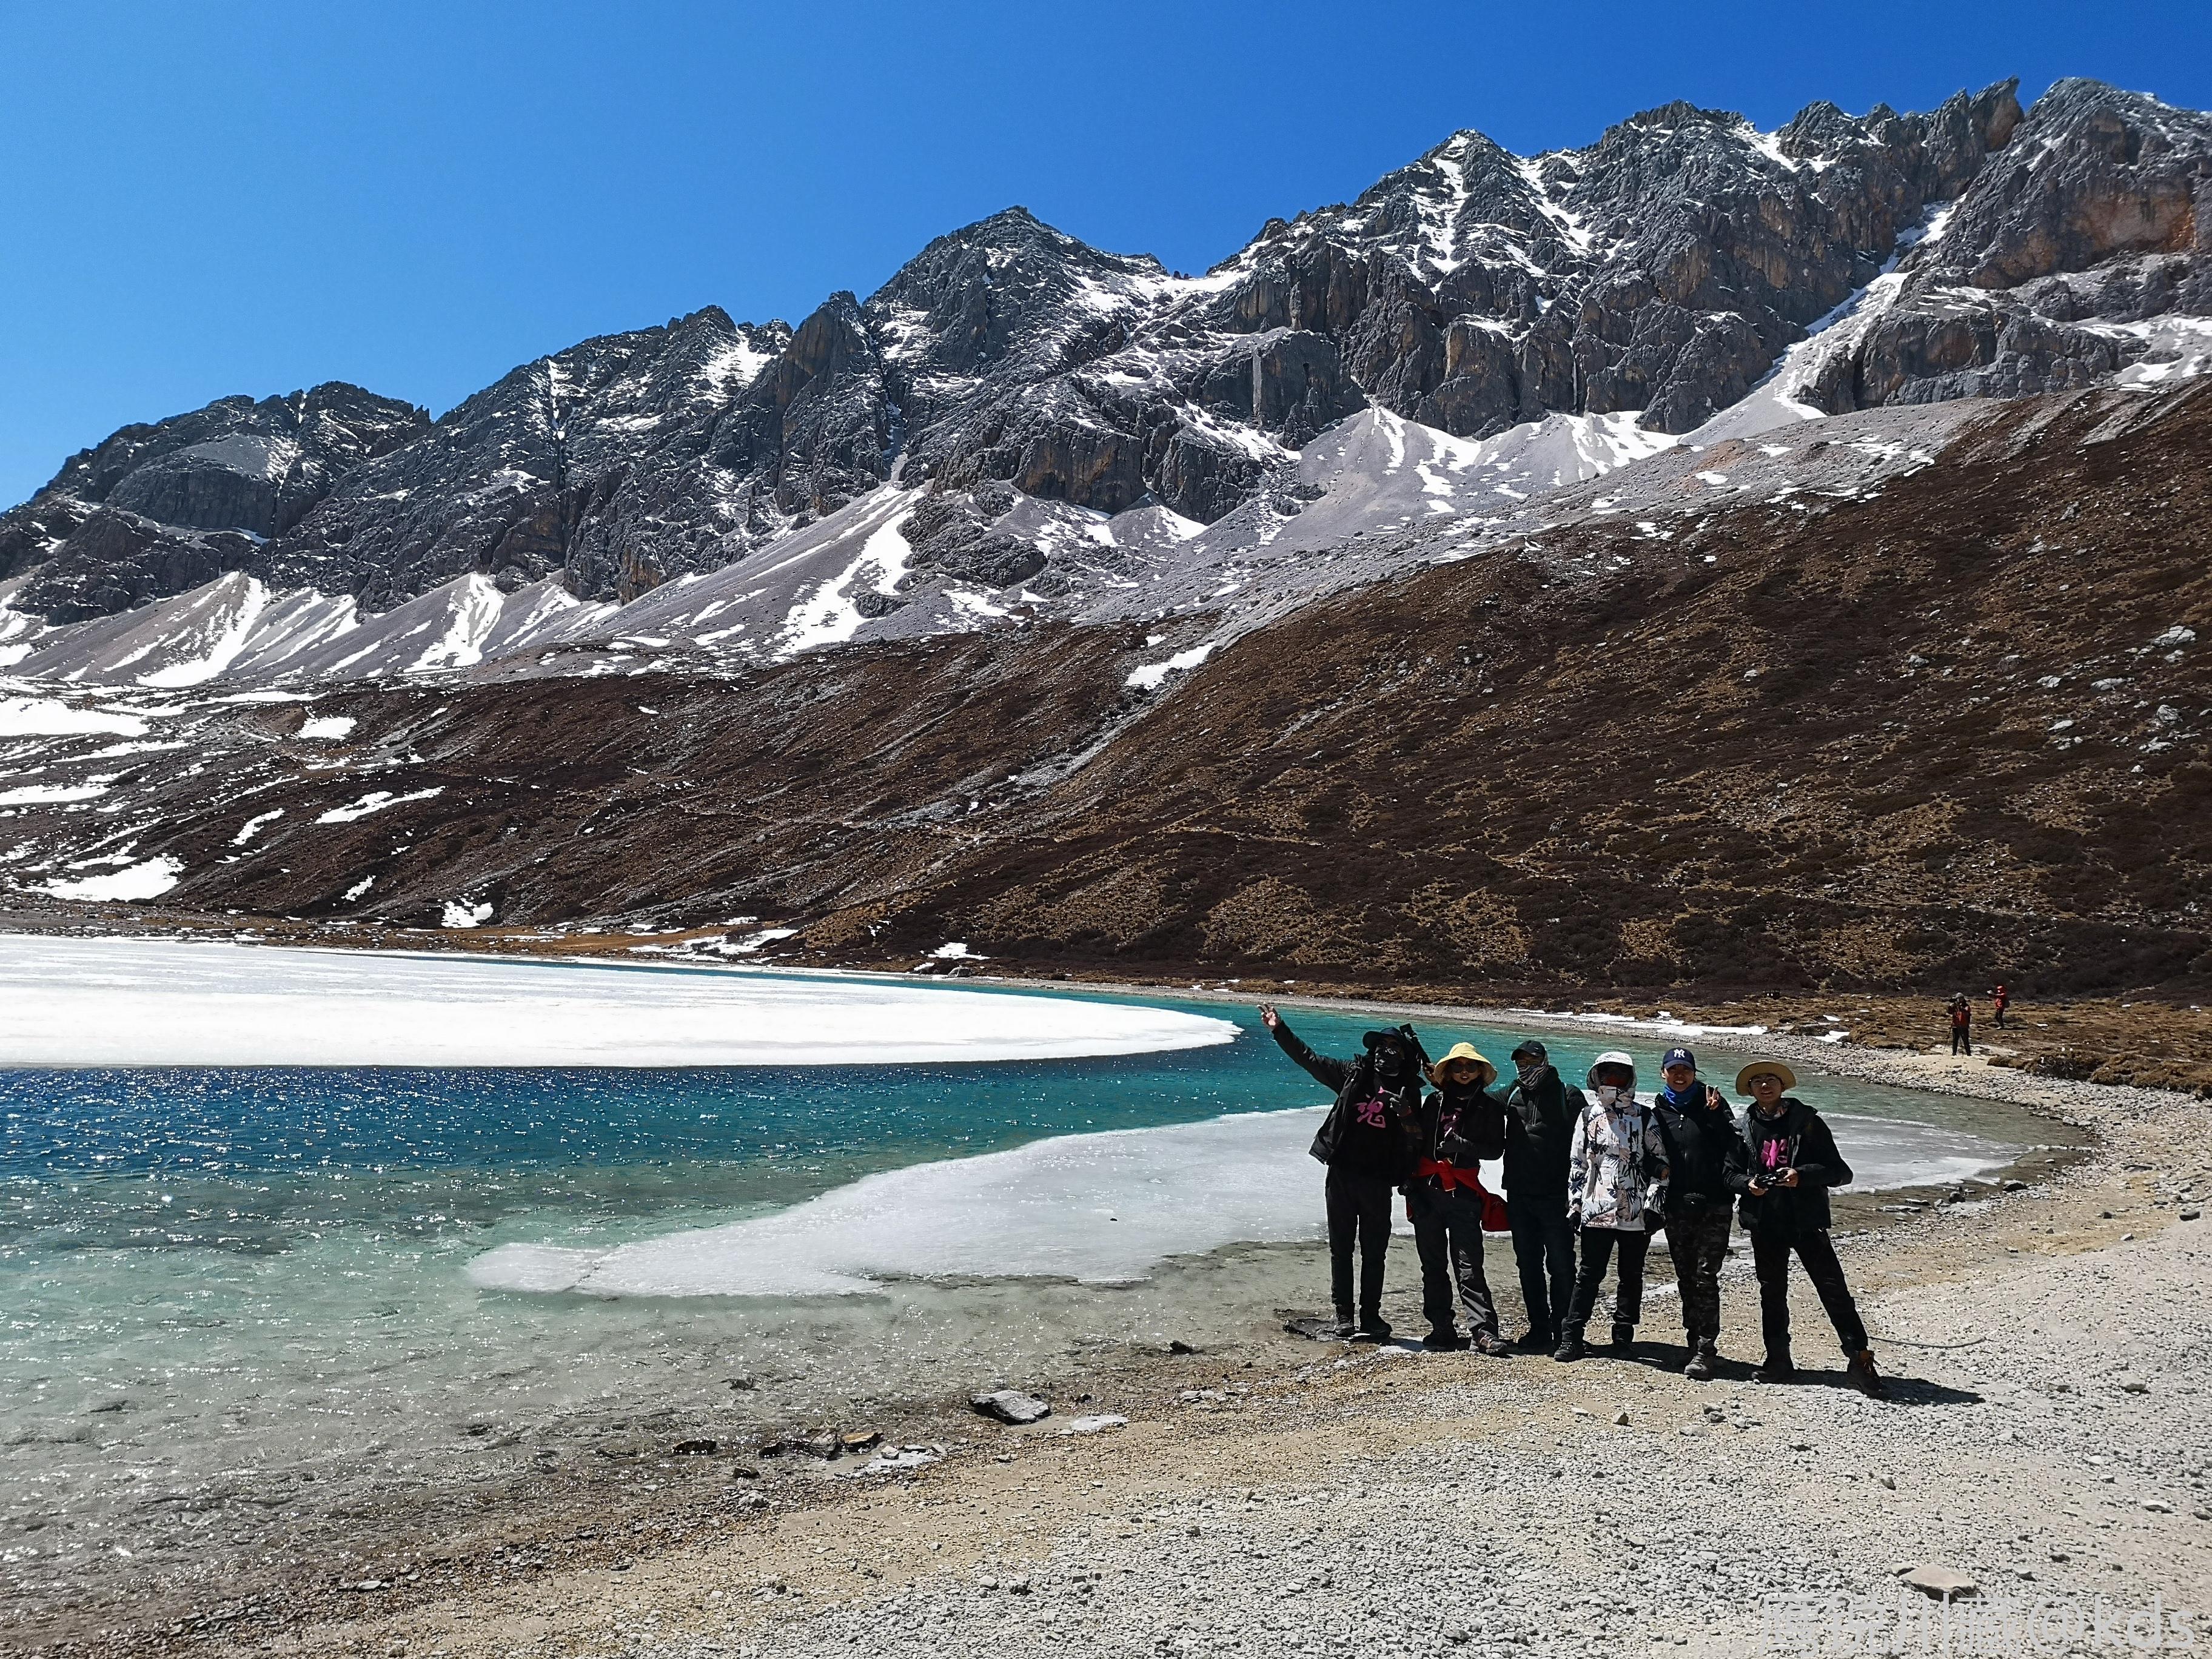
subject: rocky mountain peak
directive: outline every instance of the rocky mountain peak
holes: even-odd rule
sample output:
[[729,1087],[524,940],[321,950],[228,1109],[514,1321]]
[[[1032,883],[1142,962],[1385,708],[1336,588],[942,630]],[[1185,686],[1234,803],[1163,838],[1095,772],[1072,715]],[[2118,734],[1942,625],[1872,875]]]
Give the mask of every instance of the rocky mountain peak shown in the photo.
[[1071,335],[1133,312],[1158,295],[1165,279],[1164,269],[1151,256],[1124,256],[1103,252],[1036,219],[1017,206],[934,240],[869,298],[866,313],[890,365],[913,382],[903,390],[914,400],[941,399],[953,388],[943,384],[1004,363],[1044,370],[1066,365]]
[[[52,618],[98,615],[235,569],[386,610],[466,576],[496,588],[629,603],[675,577],[708,575],[784,542],[871,570],[854,617],[773,629],[775,639],[849,638],[865,626],[923,631],[1136,581],[1128,562],[1166,557],[1199,526],[1301,514],[1300,458],[1323,433],[1366,411],[1349,449],[1397,454],[1409,421],[1441,445],[1463,440],[1577,457],[1565,479],[1728,417],[1743,431],[1826,412],[2190,374],[2212,345],[2212,120],[2090,81],[2061,82],[2026,112],[2006,80],[1918,113],[1811,103],[1772,133],[1735,113],[1677,100],[1613,124],[1590,144],[1523,159],[1468,126],[1344,203],[1269,220],[1255,240],[1197,279],[1172,274],[1150,256],[1105,252],[1014,206],[931,240],[866,301],[839,292],[798,323],[741,324],[714,306],[524,362],[440,419],[348,386],[216,405],[110,438],[0,523],[0,571],[25,574],[13,602]],[[1125,545],[1102,520],[1139,508]],[[958,586],[915,602],[923,578]]]
[[265,544],[295,529],[349,472],[419,438],[431,428],[428,411],[342,381],[279,398],[228,397],[158,422],[125,427],[94,447],[75,455],[32,500],[0,516],[0,577],[28,574],[14,597],[18,605],[60,622],[99,617],[200,584],[252,562]]

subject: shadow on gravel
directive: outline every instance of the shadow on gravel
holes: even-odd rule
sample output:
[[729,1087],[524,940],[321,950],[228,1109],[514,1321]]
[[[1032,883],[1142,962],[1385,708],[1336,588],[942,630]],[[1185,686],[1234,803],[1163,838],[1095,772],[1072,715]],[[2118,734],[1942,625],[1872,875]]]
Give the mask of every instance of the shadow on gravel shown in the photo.
[[[1887,1389],[1885,1403],[1917,1406],[1956,1407],[1982,1403],[1982,1395],[1887,1371],[1883,1378]],[[1689,1356],[1683,1348],[1638,1345],[1632,1349],[1593,1348],[1583,1364],[1626,1364],[1679,1374]],[[1856,1392],[1847,1370],[1815,1369],[1800,1365],[1793,1382],[1775,1386],[1778,1391],[1797,1388],[1832,1388]],[[1754,1363],[1723,1357],[1717,1364],[1715,1383],[1752,1384],[1763,1389],[1770,1385],[1756,1383]]]
[[[1886,1403],[1899,1405],[1952,1407],[1982,1404],[1984,1397],[1978,1392],[1957,1389],[1898,1374],[1886,1373],[1883,1379],[1887,1388]],[[1784,1386],[1830,1387],[1856,1392],[1847,1372],[1840,1369],[1818,1371],[1800,1367],[1796,1384]]]

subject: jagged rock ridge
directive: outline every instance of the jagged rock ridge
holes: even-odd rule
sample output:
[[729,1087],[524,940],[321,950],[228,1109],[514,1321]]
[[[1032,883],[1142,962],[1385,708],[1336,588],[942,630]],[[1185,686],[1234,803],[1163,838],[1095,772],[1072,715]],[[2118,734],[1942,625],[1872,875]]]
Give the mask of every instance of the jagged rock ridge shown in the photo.
[[[278,592],[308,588],[383,612],[461,578],[621,604],[803,538],[842,571],[863,562],[818,526],[859,512],[876,574],[832,596],[858,611],[854,637],[961,625],[1128,580],[1127,562],[1269,501],[1297,512],[1297,458],[1322,432],[1373,408],[1453,437],[1481,440],[1559,416],[1627,419],[1656,443],[1744,410],[1740,422],[2184,374],[2212,349],[2212,121],[2140,95],[2074,80],[2022,111],[2008,82],[1917,115],[1813,105],[1771,134],[1731,113],[1674,103],[1619,123],[1589,148],[1522,159],[1465,131],[1346,204],[1277,222],[1206,276],[1177,276],[1149,258],[1100,252],[1014,209],[934,240],[865,302],[840,293],[799,325],[738,325],[715,307],[521,366],[440,420],[343,386],[258,404],[239,398],[109,440],[0,520],[0,568],[15,609],[55,622],[110,614],[239,570]],[[923,498],[860,511],[889,485]]]

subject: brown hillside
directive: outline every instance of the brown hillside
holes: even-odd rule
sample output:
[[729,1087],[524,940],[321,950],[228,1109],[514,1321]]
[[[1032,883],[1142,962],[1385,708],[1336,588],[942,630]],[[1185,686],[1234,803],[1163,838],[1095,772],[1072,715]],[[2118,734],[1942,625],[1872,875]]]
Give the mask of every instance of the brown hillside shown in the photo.
[[[57,872],[145,814],[131,857],[173,854],[186,875],[158,907],[434,927],[449,899],[489,904],[501,926],[617,918],[667,925],[755,916],[802,930],[783,950],[808,960],[908,965],[948,939],[1030,970],[1290,977],[1306,985],[1459,993],[1584,986],[1943,988],[2005,975],[2022,994],[2211,981],[2211,658],[2212,392],[2158,398],[2101,393],[1999,407],[1924,469],[1865,499],[1794,498],[1681,520],[1672,540],[1625,522],[1588,520],[1292,613],[1149,697],[1122,683],[1147,650],[1140,630],[1059,627],[818,654],[741,678],[526,678],[489,686],[336,693],[313,707],[360,722],[346,745],[297,742],[300,706],[240,704],[203,719],[186,752],[129,760],[101,807],[25,805],[13,830]],[[48,744],[41,781],[118,769],[90,738]],[[320,817],[372,789],[422,797],[333,823]],[[242,842],[243,820],[285,809]]]
[[2133,425],[2106,399],[2075,399],[2034,429],[2008,410],[1881,495],[1808,514],[1783,507],[1739,508],[1670,542],[1623,524],[1583,527],[1360,592],[1240,641],[1074,779],[884,908],[908,945],[953,938],[1018,959],[1097,959],[1372,984],[1937,984],[2008,973],[2023,989],[2187,981],[2211,976],[2212,777],[2203,741],[2212,716],[2211,642],[2155,645],[2173,627],[2212,624],[2212,397],[2193,396]]

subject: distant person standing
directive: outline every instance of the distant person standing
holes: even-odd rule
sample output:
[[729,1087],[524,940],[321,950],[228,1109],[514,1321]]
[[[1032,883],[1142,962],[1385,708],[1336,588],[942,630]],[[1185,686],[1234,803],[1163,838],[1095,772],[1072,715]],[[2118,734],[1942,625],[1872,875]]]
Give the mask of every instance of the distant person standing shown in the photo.
[[1962,1054],[1972,1057],[1972,1013],[1970,1000],[1962,994],[1954,996],[1949,1007],[1951,1034],[1951,1052],[1954,1056]]
[[1405,1190],[1423,1274],[1424,1310],[1431,1326],[1424,1346],[1446,1352],[1461,1346],[1455,1315],[1463,1307],[1472,1346],[1486,1354],[1502,1355],[1510,1351],[1503,1339],[1483,1263],[1483,1227],[1487,1196],[1479,1180],[1479,1164],[1499,1156],[1504,1146],[1504,1109],[1487,1091],[1497,1068],[1469,1044],[1461,1042],[1431,1067],[1428,1074],[1437,1091],[1425,1100],[1414,1133],[1415,1168]]
[[1669,1168],[1665,1206],[1665,1234],[1680,1295],[1686,1350],[1684,1374],[1693,1380],[1708,1380],[1716,1373],[1721,1324],[1720,1273],[1726,1260],[1735,1201],[1745,1166],[1744,1146],[1733,1110],[1723,1095],[1699,1080],[1694,1054],[1686,1047],[1668,1050],[1661,1062],[1664,1084],[1653,1105]]
[[[1310,1153],[1328,1167],[1324,1192],[1331,1259],[1332,1297],[1338,1334],[1381,1342],[1391,1334],[1380,1310],[1395,1190],[1412,1176],[1413,1130],[1419,1121],[1421,1089],[1411,1027],[1365,1032],[1360,1058],[1347,1061],[1319,1056],[1294,1035],[1272,1004],[1259,1004],[1260,1016],[1284,1053],[1335,1095],[1334,1103],[1311,1145]],[[1358,1258],[1357,1306],[1353,1292],[1355,1243]]]
[[1765,1358],[1755,1376],[1765,1383],[1793,1381],[1788,1299],[1790,1263],[1793,1251],[1811,1279],[1845,1353],[1852,1382],[1872,1398],[1886,1392],[1830,1236],[1829,1188],[1848,1184],[1854,1176],[1826,1125],[1814,1109],[1786,1092],[1796,1084],[1793,1071],[1779,1060],[1756,1060],[1738,1073],[1737,1089],[1753,1097],[1744,1120],[1746,1162],[1735,1178],[1742,1183],[1741,1219],[1752,1240],[1755,1271],[1760,1291]]
[[1633,1060],[1623,1052],[1601,1054],[1586,1077],[1591,1096],[1577,1119],[1571,1144],[1567,1212],[1580,1230],[1580,1261],[1573,1297],[1554,1359],[1565,1363],[1581,1358],[1585,1352],[1584,1334],[1608,1265],[1618,1252],[1619,1266],[1612,1334],[1614,1349],[1629,1348],[1640,1313],[1643,1277],[1650,1232],[1658,1225],[1668,1172],[1656,1117],[1636,1097]]
[[2009,1001],[2008,989],[2005,984],[2000,982],[1995,987],[1992,996],[1994,1025],[2000,1029],[2004,1027],[2005,1015]]
[[1564,1083],[1541,1042],[1530,1038],[1511,1053],[1517,1075],[1504,1096],[1504,1180],[1509,1201],[1511,1235],[1528,1327],[1517,1345],[1534,1352],[1550,1352],[1559,1344],[1571,1301],[1575,1273],[1574,1226],[1566,1212],[1570,1155],[1576,1124],[1588,1103],[1582,1091]]

